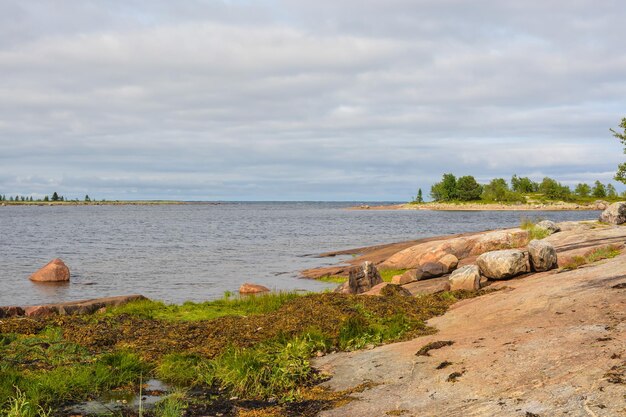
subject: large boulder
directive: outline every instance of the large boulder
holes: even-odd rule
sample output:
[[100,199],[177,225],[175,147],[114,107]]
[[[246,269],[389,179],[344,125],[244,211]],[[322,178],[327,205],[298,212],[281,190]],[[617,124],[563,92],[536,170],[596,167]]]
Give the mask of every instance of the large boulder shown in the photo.
[[538,272],[551,270],[558,267],[557,253],[555,247],[550,243],[543,240],[532,240],[528,246],[528,250],[531,266],[533,270]]
[[555,222],[548,220],[544,220],[537,223],[536,226],[543,229],[548,231],[550,235],[551,234],[561,231],[561,229]]
[[30,280],[36,282],[66,282],[70,280],[70,270],[61,259],[57,258],[51,261],[43,267],[34,273],[29,277]]
[[475,265],[468,265],[455,270],[449,277],[450,288],[452,291],[457,290],[465,290],[474,291],[480,289],[480,281],[481,277],[479,267]]
[[349,277],[348,281],[337,288],[334,292],[353,294],[358,294],[366,292],[370,290],[375,286],[383,282],[382,278],[373,263],[366,261],[360,266],[352,268],[349,272]]
[[529,242],[529,233],[527,230],[517,229],[506,231],[507,230],[490,232],[479,236],[476,240],[471,250],[470,255],[478,255],[492,251],[516,248],[524,246]]
[[240,286],[239,291],[240,294],[255,294],[268,292],[271,290],[270,289],[264,286],[257,284],[249,283],[245,283]]
[[448,274],[454,270],[457,266],[459,262],[458,258],[451,254],[445,254],[436,261],[432,261],[426,262],[420,265],[420,270],[421,274],[418,273],[416,277],[417,280],[430,278],[439,277],[443,275]]
[[497,280],[510,278],[530,271],[530,266],[527,252],[515,249],[501,250],[484,253],[478,257],[476,261],[481,273],[489,279]]
[[616,225],[622,224],[626,222],[626,202],[617,202],[608,206],[602,213],[599,220],[605,223],[618,224]]

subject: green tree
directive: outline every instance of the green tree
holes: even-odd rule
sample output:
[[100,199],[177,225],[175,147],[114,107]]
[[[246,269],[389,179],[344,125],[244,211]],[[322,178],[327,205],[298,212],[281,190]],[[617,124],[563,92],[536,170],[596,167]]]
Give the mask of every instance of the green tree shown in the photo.
[[513,191],[520,193],[529,193],[536,192],[538,188],[538,184],[527,177],[518,177],[517,175],[513,175],[511,179],[511,187]]
[[86,202],[90,202],[91,200],[89,196],[87,195],[85,195],[85,197],[84,201]]
[[614,186],[613,185],[609,183],[606,187],[607,195],[608,198],[613,198],[611,199],[617,198],[618,195],[616,190]]
[[55,191],[52,196],[51,201],[59,201],[59,197],[56,191]]
[[[626,153],[626,118],[623,118],[619,127],[623,129],[623,133],[620,133],[612,129],[610,129],[614,137],[621,141],[621,143],[625,146],[624,153]],[[626,163],[622,163],[618,165],[618,169],[614,177],[614,179],[623,183],[626,183]]]
[[449,201],[454,200],[458,198],[457,181],[455,176],[451,173],[447,173],[443,175],[442,181],[434,184],[431,188],[431,197],[436,201]]
[[48,196],[46,196],[48,195],[44,196],[44,200],[42,201],[46,202],[50,201]]
[[574,192],[577,196],[582,197],[587,197],[589,196],[591,192],[591,188],[588,184],[584,183],[579,183],[576,187]]
[[496,178],[491,180],[489,184],[483,186],[482,199],[489,201],[508,201],[507,195],[510,191],[507,182],[502,178]]
[[605,198],[607,195],[606,187],[598,180],[596,180],[592,191],[592,196],[596,198]]
[[482,192],[482,186],[479,184],[477,182],[473,176],[463,176],[458,179],[457,184],[457,191],[458,199],[465,201],[478,200],[480,199]]
[[561,185],[560,183],[553,179],[546,176],[539,185],[538,190],[545,195],[549,199],[555,200],[559,199],[566,200],[571,198],[571,191],[569,187]]

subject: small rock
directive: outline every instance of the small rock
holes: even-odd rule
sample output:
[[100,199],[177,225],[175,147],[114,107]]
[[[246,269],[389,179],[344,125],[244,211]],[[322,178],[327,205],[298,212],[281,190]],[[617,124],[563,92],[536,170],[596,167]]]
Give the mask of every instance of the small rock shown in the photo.
[[528,250],[531,266],[533,270],[538,272],[543,271],[547,271],[558,267],[557,251],[551,243],[541,240],[532,240],[528,246]]
[[23,308],[16,306],[8,306],[6,307],[0,307],[0,318],[9,318],[23,316],[25,315],[25,312]]
[[[417,281],[418,271],[414,269],[412,269],[407,271],[400,275],[393,276],[391,282],[393,284],[399,285],[403,285],[412,282]],[[420,276],[421,278],[421,273]]]
[[626,202],[618,202],[612,204],[605,209],[602,213],[599,219],[601,222],[619,225],[626,222]]
[[452,291],[457,290],[465,290],[474,291],[480,289],[480,279],[481,279],[479,267],[475,265],[468,265],[455,270],[449,277],[450,288]]
[[382,278],[373,263],[366,261],[360,266],[352,268],[349,272],[349,278],[347,282],[339,286],[335,291],[336,292],[352,294],[360,294],[370,290],[377,285],[383,282]]
[[36,282],[65,282],[70,280],[70,270],[61,259],[57,258],[51,261],[43,267],[34,273],[29,277],[30,280]]
[[249,283],[245,283],[240,286],[239,291],[240,294],[254,294],[268,292],[270,291],[270,289],[264,286],[256,284]]
[[445,271],[444,265],[438,262],[427,262],[421,266],[421,270],[422,274],[421,279],[425,279],[437,277],[444,275]]
[[610,204],[606,201],[600,200],[596,200],[593,204],[594,208],[598,210],[606,210],[609,205]]
[[551,234],[558,232],[561,230],[559,226],[554,222],[549,220],[544,220],[539,222],[535,225],[538,227],[546,230]]
[[456,269],[458,265],[459,261],[457,257],[452,254],[446,254],[448,255],[443,256],[438,262],[443,265],[445,273],[449,273]]
[[520,250],[514,249],[503,250],[488,252],[479,256],[476,261],[481,273],[488,278],[496,280],[510,278],[520,274],[526,273],[530,271],[530,267],[528,254]]

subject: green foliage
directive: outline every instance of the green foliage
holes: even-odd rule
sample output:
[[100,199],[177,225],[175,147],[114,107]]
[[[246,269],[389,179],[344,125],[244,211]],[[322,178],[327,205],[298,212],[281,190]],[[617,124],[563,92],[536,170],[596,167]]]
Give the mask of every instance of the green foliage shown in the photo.
[[547,177],[545,177],[539,185],[538,190],[550,199],[555,200],[567,200],[571,199],[571,191],[569,187],[562,185],[554,179]]
[[[626,153],[626,118],[623,118],[619,127],[623,129],[623,132],[621,133],[611,129],[610,130],[613,134],[614,137],[621,141],[621,143],[625,146],[624,153]],[[626,183],[626,162],[618,165],[618,169],[615,175],[614,179],[623,183]]]
[[532,193],[538,191],[539,185],[531,180],[527,177],[518,177],[517,175],[513,175],[511,179],[511,187],[514,192],[523,193]]
[[185,391],[178,390],[169,394],[157,403],[154,410],[155,417],[182,417],[185,413],[185,411],[188,407],[187,395]]
[[534,221],[528,218],[523,218],[521,223],[520,228],[529,232],[529,240],[540,240],[550,235],[549,230],[538,226],[536,224],[539,220]]
[[49,417],[52,412],[50,409],[46,410],[41,406],[32,404],[21,390],[16,389],[15,397],[9,399],[5,408],[1,411],[3,416],[10,417]]
[[450,201],[454,200],[458,198],[458,194],[456,177],[450,173],[444,174],[441,182],[434,184],[431,188],[431,197],[436,201]]
[[525,200],[524,196],[516,192],[511,191],[508,186],[505,180],[501,178],[492,179],[491,182],[483,187],[482,199],[486,201],[501,202],[524,202]]
[[584,183],[579,183],[576,187],[574,192],[577,196],[585,198],[589,196],[591,192],[591,188],[588,184]]
[[297,396],[297,388],[311,377],[312,371],[309,359],[312,353],[311,347],[305,338],[295,338],[290,340],[279,340],[269,341],[248,349],[232,347],[213,361],[214,365],[211,369],[212,375],[205,377],[207,380],[214,379],[222,388],[227,390],[233,395],[256,399],[266,399],[281,392],[287,399]]
[[380,269],[379,272],[383,281],[386,282],[391,282],[392,278],[396,275],[400,275],[406,272],[408,270],[404,269]]
[[596,198],[606,198],[607,196],[607,192],[606,188],[600,181],[596,180],[594,184],[594,186],[592,190],[592,196]]
[[608,184],[606,187],[607,197],[610,199],[614,199],[618,197],[618,196],[617,192],[615,188],[612,184]]
[[416,196],[413,200],[413,204],[414,203],[420,204],[424,202],[422,190],[423,189],[419,188]]
[[591,263],[596,262],[600,260],[613,258],[620,254],[621,252],[620,248],[612,245],[608,245],[593,250],[589,252],[584,256],[577,255],[570,259],[567,263],[562,266],[562,269],[570,270],[579,268],[581,266]]
[[479,184],[477,182],[473,176],[463,176],[458,179],[457,184],[457,191],[458,199],[462,201],[466,201],[479,200],[481,196],[482,192],[482,186]]
[[186,302],[181,305],[167,305],[161,302],[148,300],[142,300],[130,303],[113,309],[110,314],[115,315],[128,314],[149,319],[188,321],[206,320],[229,315],[235,315],[239,316],[255,314],[261,314],[275,311],[287,302],[303,295],[296,292],[278,292],[235,298],[231,298],[230,295],[221,299],[202,303]]
[[202,378],[210,366],[207,360],[198,355],[190,354],[175,353],[164,356],[161,360],[156,369],[156,374],[159,379],[178,386],[196,386],[207,382]]

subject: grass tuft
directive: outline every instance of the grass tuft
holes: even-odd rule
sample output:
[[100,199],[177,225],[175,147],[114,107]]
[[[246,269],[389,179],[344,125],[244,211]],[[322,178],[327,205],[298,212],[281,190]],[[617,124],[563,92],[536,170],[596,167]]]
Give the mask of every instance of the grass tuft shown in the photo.
[[596,262],[605,259],[610,259],[618,256],[621,252],[620,248],[616,246],[612,245],[608,245],[603,247],[597,248],[589,252],[583,256],[578,255],[573,257],[565,264],[562,267],[563,270],[571,270],[576,269],[584,265]]
[[545,238],[550,235],[550,231],[544,228],[537,226],[537,223],[544,219],[537,218],[535,219],[526,218],[522,218],[520,228],[529,232],[529,240],[540,240]]

